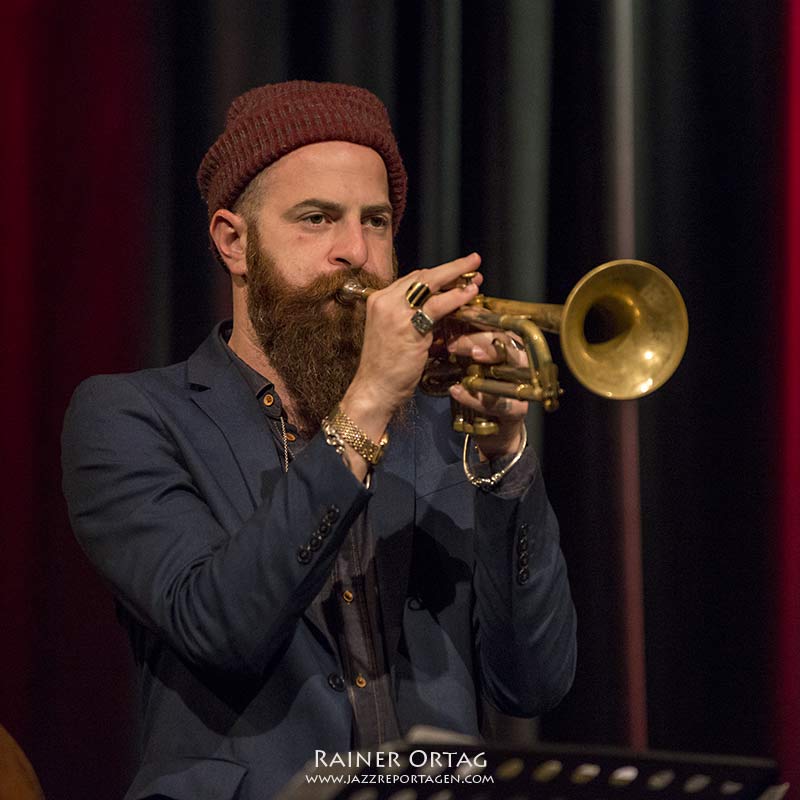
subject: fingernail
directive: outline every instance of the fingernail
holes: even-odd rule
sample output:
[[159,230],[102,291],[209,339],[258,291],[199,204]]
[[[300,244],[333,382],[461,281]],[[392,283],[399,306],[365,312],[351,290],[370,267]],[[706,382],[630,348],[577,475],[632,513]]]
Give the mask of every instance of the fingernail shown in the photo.
[[473,346],[471,353],[471,358],[476,358],[487,357],[487,352],[483,349],[477,346]]

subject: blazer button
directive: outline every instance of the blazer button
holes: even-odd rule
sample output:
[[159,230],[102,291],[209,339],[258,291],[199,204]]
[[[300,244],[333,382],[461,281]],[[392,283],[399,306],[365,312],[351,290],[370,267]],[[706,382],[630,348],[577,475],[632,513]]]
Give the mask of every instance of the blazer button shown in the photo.
[[296,555],[298,562],[305,565],[310,562],[312,557],[310,549],[306,546],[300,546],[297,550]]
[[334,505],[328,506],[328,508],[324,518],[328,522],[334,522],[338,519],[340,512],[339,506]]
[[345,689],[345,683],[343,679],[339,674],[335,673],[330,673],[327,678],[329,686],[334,690],[338,692],[343,692]]
[[329,535],[331,529],[331,525],[324,521],[319,524],[318,528],[314,531],[313,535],[319,537],[321,541]]
[[529,578],[529,571],[527,567],[523,567],[519,569],[517,576],[517,582],[521,585],[527,582]]

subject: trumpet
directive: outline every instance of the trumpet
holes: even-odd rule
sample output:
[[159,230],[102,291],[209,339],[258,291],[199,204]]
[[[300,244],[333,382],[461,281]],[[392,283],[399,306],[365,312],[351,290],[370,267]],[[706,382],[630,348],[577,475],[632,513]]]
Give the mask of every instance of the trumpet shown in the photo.
[[[688,318],[684,300],[672,280],[655,265],[635,260],[617,260],[604,263],[585,274],[574,286],[563,305],[520,301],[479,295],[436,324],[429,359],[420,381],[420,389],[429,394],[446,396],[451,385],[460,382],[468,391],[541,403],[546,412],[557,410],[562,392],[558,380],[558,371],[543,332],[559,334],[563,355],[572,374],[589,391],[615,401],[643,397],[660,388],[676,370],[684,354],[688,337]],[[506,331],[516,334],[527,356],[527,365],[479,364],[447,353],[445,343],[454,333],[453,325],[466,329]],[[478,417],[454,402],[453,429],[475,435],[487,435],[497,432],[497,423],[489,418]],[[343,304],[366,298],[373,291],[351,279],[339,291],[337,297]]]

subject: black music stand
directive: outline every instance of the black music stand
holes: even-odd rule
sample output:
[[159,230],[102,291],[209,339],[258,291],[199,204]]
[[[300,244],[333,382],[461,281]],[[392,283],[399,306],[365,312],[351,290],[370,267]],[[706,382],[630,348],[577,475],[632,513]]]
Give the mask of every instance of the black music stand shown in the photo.
[[779,783],[776,762],[765,759],[652,751],[638,752],[629,749],[542,744],[521,751],[479,743],[474,740],[449,736],[433,741],[426,735],[385,746],[380,757],[374,752],[327,754],[327,764],[308,763],[275,800],[465,800],[667,800],[781,800],[789,786]]

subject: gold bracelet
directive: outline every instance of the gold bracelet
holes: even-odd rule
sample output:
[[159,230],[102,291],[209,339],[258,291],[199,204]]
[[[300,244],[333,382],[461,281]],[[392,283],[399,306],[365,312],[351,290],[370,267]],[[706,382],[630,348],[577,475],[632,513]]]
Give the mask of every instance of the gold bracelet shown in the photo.
[[527,444],[527,427],[523,425],[521,442],[520,446],[513,459],[502,469],[488,477],[480,477],[475,475],[470,468],[468,461],[468,452],[470,437],[469,433],[465,437],[462,459],[463,467],[466,476],[470,483],[479,488],[484,489],[489,489],[494,488],[509,471],[521,458]]
[[377,465],[381,459],[389,440],[388,434],[384,433],[377,445],[345,414],[338,404],[322,422],[322,427],[328,443],[337,446],[337,452],[342,453],[341,443],[347,443],[372,466]]

